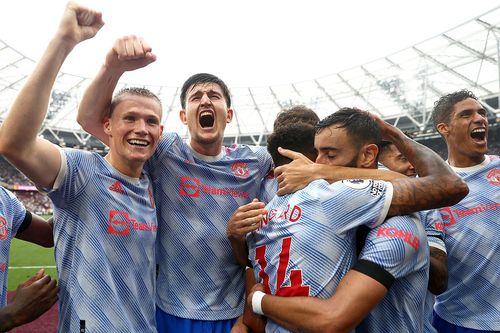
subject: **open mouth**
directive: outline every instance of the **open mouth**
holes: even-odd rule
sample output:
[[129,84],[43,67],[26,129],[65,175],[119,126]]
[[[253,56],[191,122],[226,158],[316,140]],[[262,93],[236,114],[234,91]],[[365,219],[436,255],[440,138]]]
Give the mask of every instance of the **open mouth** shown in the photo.
[[209,111],[204,111],[200,113],[199,118],[199,122],[201,127],[204,128],[209,128],[213,127],[215,120],[215,118],[213,112]]
[[128,142],[128,143],[135,146],[146,147],[149,145],[149,142],[145,140],[137,139],[131,139],[126,141]]
[[472,131],[470,135],[475,141],[484,141],[486,137],[486,129],[484,128],[477,128],[473,130]]

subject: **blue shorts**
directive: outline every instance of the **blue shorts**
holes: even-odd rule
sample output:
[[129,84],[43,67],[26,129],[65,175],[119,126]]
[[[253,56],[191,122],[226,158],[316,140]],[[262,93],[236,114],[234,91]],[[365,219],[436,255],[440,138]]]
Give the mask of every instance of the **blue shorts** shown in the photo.
[[204,320],[187,319],[167,314],[157,307],[156,312],[157,331],[160,333],[230,333],[231,329],[238,318],[224,320],[218,320],[214,321]]
[[433,321],[432,323],[433,325],[439,333],[492,333],[497,331],[491,331],[479,330],[468,328],[457,326],[446,321],[438,316],[436,312],[433,312]]

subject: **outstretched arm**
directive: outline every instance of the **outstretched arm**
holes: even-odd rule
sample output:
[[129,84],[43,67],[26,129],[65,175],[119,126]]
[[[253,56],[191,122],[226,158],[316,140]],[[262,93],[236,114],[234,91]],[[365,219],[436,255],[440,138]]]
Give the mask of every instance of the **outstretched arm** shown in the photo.
[[78,43],[94,36],[103,25],[101,13],[83,7],[73,2],[68,2],[57,32],[50,42],[44,54],[15,100],[11,109],[0,130],[0,153],[7,157],[12,163],[39,187],[52,187],[60,168],[61,160],[58,148],[48,141],[38,137],[38,131],[45,117],[52,87],[58,73],[67,56]]
[[278,195],[283,195],[295,192],[303,188],[313,181],[320,179],[324,179],[331,183],[346,179],[375,179],[389,181],[401,178],[407,177],[396,172],[386,170],[368,169],[355,168],[339,166],[326,165],[314,163],[301,153],[296,152],[278,147],[278,151],[284,156],[292,159],[292,162],[275,168],[274,173],[279,184]]
[[[337,333],[344,332],[349,332],[377,305],[387,292],[386,287],[374,279],[355,270],[351,270],[347,273],[338,286],[334,295],[326,300],[313,297],[285,297],[266,295],[262,298],[261,308],[265,316],[282,326],[292,331],[309,332],[333,332]],[[252,299],[256,290],[263,290],[263,285],[257,285],[249,296],[247,301],[252,305]]]
[[402,215],[418,211],[450,206],[457,203],[465,197],[468,193],[468,188],[466,184],[445,162],[440,156],[429,148],[424,146],[409,138],[399,129],[385,122],[376,115],[370,114],[372,118],[376,121],[382,133],[382,137],[387,140],[391,141],[418,171],[419,178],[405,178],[394,180],[392,182],[394,189],[392,201],[388,216]]
[[50,276],[45,275],[42,268],[37,274],[18,286],[15,296],[11,302],[5,307],[0,309],[0,331],[2,332],[10,330],[15,327],[28,323],[34,320],[51,308],[58,298],[58,290],[56,281],[52,280]]
[[86,90],[80,103],[77,118],[77,122],[81,125],[83,129],[96,137],[108,146],[109,137],[104,133],[103,120],[109,109],[112,98],[113,92],[120,78],[124,72],[133,70],[144,67],[156,60],[156,56],[151,53],[152,49],[143,39],[132,35],[118,39],[108,53],[105,61],[97,75]]

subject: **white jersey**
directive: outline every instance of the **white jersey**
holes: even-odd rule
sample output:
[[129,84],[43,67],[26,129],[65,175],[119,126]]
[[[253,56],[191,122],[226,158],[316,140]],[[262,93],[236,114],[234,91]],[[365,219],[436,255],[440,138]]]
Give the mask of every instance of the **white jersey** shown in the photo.
[[[446,248],[444,242],[444,226],[439,211],[434,209],[435,210],[428,210],[419,212],[420,217],[424,225],[428,241],[429,247],[433,247],[446,253]],[[436,329],[432,325],[433,309],[435,297],[428,289],[427,291],[424,309],[424,333],[437,333]]]
[[466,182],[469,188],[469,193],[464,199],[454,206],[440,209],[444,224],[446,249],[448,253],[448,267],[449,271],[448,288],[445,292],[436,297],[435,311],[443,319],[455,325],[480,330],[500,331],[500,177],[500,160],[498,156],[486,156],[484,162],[476,166],[465,168],[453,168],[458,175]]
[[370,231],[367,238],[359,259],[374,263],[385,270],[393,277],[394,281],[386,295],[374,309],[363,320],[355,331],[359,332],[382,333],[387,332],[406,332],[410,333],[423,332],[424,303],[428,284],[429,251],[425,229],[419,218],[415,215],[396,216],[389,219],[383,224]]
[[184,318],[202,320],[222,320],[236,318],[242,314],[244,302],[244,270],[235,260],[226,232],[227,222],[238,207],[259,196],[262,181],[271,168],[271,158],[264,147],[254,147],[243,145],[234,145],[230,147],[223,147],[219,156],[210,157],[197,154],[176,133],[168,133],[161,140],[155,153],[146,166],[153,178],[155,199],[158,205],[159,232],[158,253],[159,273],[157,283],[157,306],[168,314]]
[[155,321],[155,244],[157,227],[156,212],[148,176],[144,175],[139,179],[130,178],[120,173],[98,154],[71,149],[61,150],[62,163],[61,170],[52,191],[48,193],[54,204],[54,220],[55,254],[59,278],[59,332],[156,332]]
[[[309,296],[328,298],[333,294],[339,282],[350,269],[355,258],[355,239],[356,227],[363,225],[374,227],[383,222],[389,209],[392,198],[392,184],[380,181],[352,180],[330,184],[323,180],[317,180],[298,192],[280,197],[275,196],[267,206],[268,211],[259,230],[248,235],[249,258],[252,263],[257,281],[265,285],[266,293],[281,296]],[[267,332],[287,331],[269,320],[266,328]]]
[[7,306],[7,281],[9,262],[9,257],[11,242],[22,226],[26,216],[27,212],[22,204],[15,196],[15,195],[0,185],[0,308]]

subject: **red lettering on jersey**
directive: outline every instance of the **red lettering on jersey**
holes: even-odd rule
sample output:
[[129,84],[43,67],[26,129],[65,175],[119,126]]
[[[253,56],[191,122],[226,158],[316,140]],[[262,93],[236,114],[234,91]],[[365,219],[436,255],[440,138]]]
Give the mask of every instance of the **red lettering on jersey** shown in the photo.
[[414,235],[410,232],[409,231],[405,231],[392,227],[388,228],[380,227],[377,230],[377,237],[384,237],[397,238],[402,240],[406,243],[413,247],[417,251],[420,244],[420,241],[418,237]]
[[259,276],[261,279],[261,281],[265,288],[265,292],[268,294],[272,294],[271,293],[269,286],[269,277],[267,273],[266,274],[265,269],[267,266],[267,262],[265,258],[266,246],[261,246],[256,248],[256,253],[255,258],[257,261],[260,267]]
[[290,214],[290,222],[296,222],[300,219],[302,212],[301,208],[298,206],[294,206]]
[[[309,296],[310,286],[303,286],[302,270],[298,269],[290,270],[289,280],[290,278],[290,286],[283,286],[284,281],[286,276],[286,272],[288,268],[292,238],[288,237],[283,239],[282,246],[279,257],[280,259],[277,272],[276,291],[276,295],[281,296]],[[269,276],[265,271],[267,264],[265,257],[266,247],[265,245],[256,248],[256,253],[255,257],[260,267],[259,276],[265,288],[266,293],[270,294],[271,293],[269,285]]]
[[0,264],[0,271],[5,272],[6,268],[6,264],[7,263],[3,262],[1,263]]

